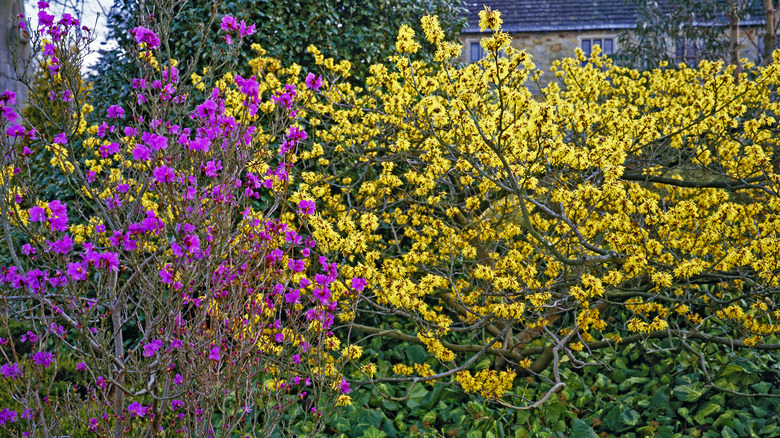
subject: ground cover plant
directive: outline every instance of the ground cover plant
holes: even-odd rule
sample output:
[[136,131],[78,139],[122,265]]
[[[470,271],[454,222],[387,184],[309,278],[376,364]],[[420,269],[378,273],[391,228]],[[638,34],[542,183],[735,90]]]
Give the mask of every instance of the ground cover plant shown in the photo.
[[[77,67],[87,32],[71,17],[51,17],[41,2],[35,48],[42,55],[59,114],[34,130],[13,111],[13,95],[3,94],[2,234],[13,263],[2,268],[3,377],[12,405],[1,407],[6,432],[46,436],[77,432],[110,436],[299,435],[397,436],[469,433],[473,435],[652,434],[769,433],[779,425],[759,419],[777,408],[778,292],[779,256],[777,116],[780,60],[761,68],[744,62],[741,70],[717,62],[640,72],[615,65],[597,52],[558,63],[551,73],[557,78],[535,98],[528,89],[539,75],[526,53],[512,48],[497,11],[481,13],[486,59],[466,67],[454,63],[461,44],[445,40],[437,16],[422,17],[423,40],[408,25],[399,28],[394,58],[371,67],[363,85],[350,80],[350,62],[326,57],[311,45],[312,72],[271,57],[251,39],[256,27],[226,15],[219,22],[224,60],[249,43],[251,74],[212,75],[188,61],[170,59],[165,48],[167,24],[149,14],[133,31],[128,55],[140,63],[128,97],[96,115]],[[41,198],[34,182],[41,159],[70,187],[68,200]],[[416,58],[423,44],[434,52],[433,61]]]

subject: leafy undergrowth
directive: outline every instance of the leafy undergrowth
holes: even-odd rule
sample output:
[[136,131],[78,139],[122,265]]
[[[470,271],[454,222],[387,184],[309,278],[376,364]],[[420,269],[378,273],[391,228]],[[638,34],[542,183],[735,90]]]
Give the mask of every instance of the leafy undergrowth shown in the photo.
[[[354,390],[352,406],[331,421],[327,430],[329,436],[357,438],[402,437],[628,437],[761,437],[780,436],[780,398],[742,396],[709,387],[701,370],[701,359],[684,351],[667,350],[664,341],[651,345],[632,345],[607,354],[604,362],[609,366],[589,367],[578,370],[566,367],[560,371],[568,388],[536,410],[512,411],[485,400],[477,400],[464,395],[454,384],[380,384]],[[717,365],[715,384],[724,390],[742,393],[780,395],[780,365],[775,354],[753,351],[737,354],[726,348],[707,347],[708,366]],[[422,347],[403,342],[392,345],[376,340],[366,352],[366,358],[377,362],[381,373],[396,363],[423,363],[427,356]],[[517,394],[533,400],[539,398],[551,386],[541,378],[528,376],[525,388],[518,388]],[[492,366],[489,360],[485,359],[476,365],[476,369]],[[652,354],[643,353],[645,348],[656,351]]]

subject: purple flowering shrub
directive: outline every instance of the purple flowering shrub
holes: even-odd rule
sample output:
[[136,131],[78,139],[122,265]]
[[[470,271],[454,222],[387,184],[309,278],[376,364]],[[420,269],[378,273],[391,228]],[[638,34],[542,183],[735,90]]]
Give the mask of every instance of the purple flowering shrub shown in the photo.
[[[92,110],[84,94],[67,87],[78,82],[78,71],[61,67],[79,64],[79,52],[68,49],[69,38],[77,38],[78,21],[50,16],[41,1],[35,49],[48,61],[53,100],[60,103],[65,115],[56,126],[27,127],[15,111],[13,93],[0,95],[2,168],[0,204],[4,239],[14,263],[0,268],[0,324],[28,320],[31,331],[19,339],[0,339],[5,347],[0,363],[0,381],[9,387],[16,406],[0,406],[0,431],[28,436],[60,436],[76,426],[100,436],[230,436],[238,431],[264,436],[275,432],[317,434],[330,410],[348,401],[349,384],[342,378],[338,340],[331,331],[343,286],[338,286],[337,266],[318,254],[318,244],[307,232],[308,218],[316,213],[316,202],[292,192],[290,172],[307,133],[297,123],[298,92],[295,85],[269,84],[253,77],[228,76],[209,88],[194,79],[189,83],[175,61],[159,59],[161,40],[153,26],[133,28],[134,49],[145,75],[132,79],[132,102],[113,105],[89,127],[85,117]],[[79,202],[37,199],[25,206],[22,194],[35,176],[27,170],[42,150],[83,199]],[[50,392],[62,356],[75,360],[79,379],[65,395]],[[226,17],[221,23],[229,44],[251,35],[255,28]],[[16,346],[28,341],[33,353],[19,354]]]

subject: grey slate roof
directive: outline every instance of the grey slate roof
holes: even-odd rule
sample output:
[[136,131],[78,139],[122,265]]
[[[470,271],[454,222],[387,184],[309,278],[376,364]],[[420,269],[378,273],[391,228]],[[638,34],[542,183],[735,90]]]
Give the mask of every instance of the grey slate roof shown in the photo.
[[[478,13],[486,6],[500,11],[503,21],[502,30],[509,32],[574,31],[583,30],[611,30],[630,29],[636,26],[637,14],[636,7],[622,0],[464,0],[464,5],[468,11],[468,23],[462,33],[480,33]],[[761,0],[755,0],[750,14],[742,20],[742,25],[761,24]],[[670,7],[669,2],[674,0],[661,0],[663,7]]]

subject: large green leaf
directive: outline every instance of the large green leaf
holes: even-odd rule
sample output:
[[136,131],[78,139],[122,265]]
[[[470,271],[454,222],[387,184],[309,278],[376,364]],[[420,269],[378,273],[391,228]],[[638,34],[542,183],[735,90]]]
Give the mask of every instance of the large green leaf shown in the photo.
[[669,402],[669,398],[667,394],[667,387],[663,386],[655,391],[650,401],[653,408],[658,409],[663,409],[668,407]]
[[422,346],[418,345],[412,345],[405,348],[406,355],[411,364],[423,364],[427,358],[428,354]]
[[420,405],[425,397],[429,392],[422,384],[416,384],[412,389],[406,404],[410,409],[414,409]]
[[721,432],[722,437],[725,438],[738,438],[738,436],[736,432],[726,425]]
[[633,410],[624,410],[621,414],[620,418],[623,424],[630,426],[636,426],[639,422],[641,418],[638,412],[632,409]]
[[700,398],[708,390],[705,388],[697,388],[690,384],[676,386],[673,390],[673,395],[679,400],[686,402],[694,402]]
[[383,438],[387,437],[387,435],[384,431],[378,430],[376,427],[372,426],[365,430],[362,436],[364,438]]
[[597,436],[593,429],[586,423],[578,418],[574,418],[572,421],[571,438],[597,438]]
[[715,421],[714,414],[721,412],[723,408],[720,403],[714,402],[708,402],[701,408],[695,413],[694,420],[699,424],[703,424],[712,423]]

